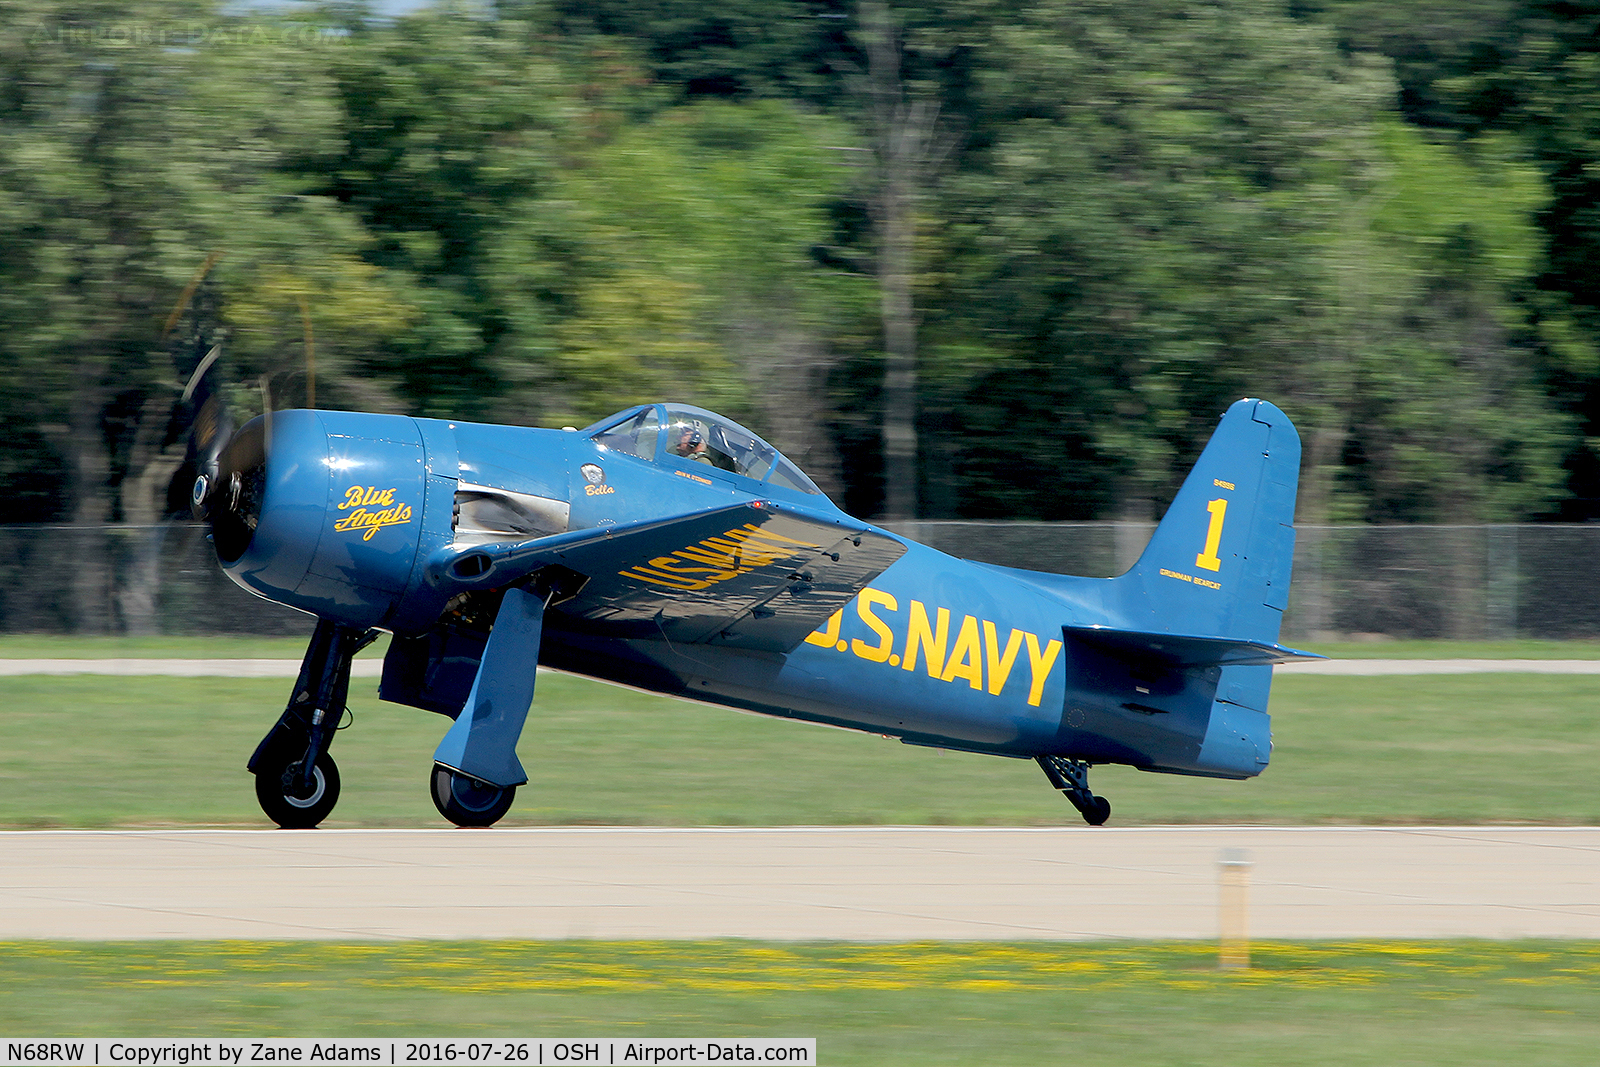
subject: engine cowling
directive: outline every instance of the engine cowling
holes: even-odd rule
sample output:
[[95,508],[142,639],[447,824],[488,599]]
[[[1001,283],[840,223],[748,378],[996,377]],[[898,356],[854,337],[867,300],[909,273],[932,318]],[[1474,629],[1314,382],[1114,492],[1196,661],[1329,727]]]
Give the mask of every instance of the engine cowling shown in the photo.
[[419,424],[410,417],[291,409],[251,421],[235,435],[221,456],[210,510],[217,557],[230,578],[245,589],[279,603],[354,626],[383,628],[391,622],[412,579],[422,545],[449,541],[452,494],[430,502],[427,451]]

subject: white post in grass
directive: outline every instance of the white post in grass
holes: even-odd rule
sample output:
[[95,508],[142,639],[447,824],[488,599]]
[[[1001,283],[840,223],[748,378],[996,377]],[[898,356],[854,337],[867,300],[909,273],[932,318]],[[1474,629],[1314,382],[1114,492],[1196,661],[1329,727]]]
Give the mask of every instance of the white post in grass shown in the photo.
[[1233,848],[1222,849],[1219,858],[1219,968],[1226,970],[1242,970],[1249,968],[1248,901],[1249,874],[1252,863],[1248,850]]

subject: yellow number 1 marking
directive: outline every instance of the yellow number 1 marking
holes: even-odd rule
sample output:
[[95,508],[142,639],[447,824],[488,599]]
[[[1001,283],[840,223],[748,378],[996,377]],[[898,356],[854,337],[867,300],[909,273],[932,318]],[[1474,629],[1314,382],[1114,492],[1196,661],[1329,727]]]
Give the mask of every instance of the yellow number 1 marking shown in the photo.
[[1221,561],[1218,555],[1224,518],[1227,507],[1227,500],[1221,498],[1208,501],[1207,510],[1211,514],[1203,552],[1197,555],[1195,562],[1197,567],[1213,571],[1220,571]]

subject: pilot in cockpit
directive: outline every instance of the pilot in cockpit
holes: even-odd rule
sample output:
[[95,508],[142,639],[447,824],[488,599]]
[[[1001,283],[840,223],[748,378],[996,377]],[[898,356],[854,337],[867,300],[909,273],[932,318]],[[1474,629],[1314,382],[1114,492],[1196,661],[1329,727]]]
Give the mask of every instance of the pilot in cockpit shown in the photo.
[[704,435],[694,424],[682,425],[679,438],[673,449],[676,455],[695,461],[710,464],[714,462],[707,452]]

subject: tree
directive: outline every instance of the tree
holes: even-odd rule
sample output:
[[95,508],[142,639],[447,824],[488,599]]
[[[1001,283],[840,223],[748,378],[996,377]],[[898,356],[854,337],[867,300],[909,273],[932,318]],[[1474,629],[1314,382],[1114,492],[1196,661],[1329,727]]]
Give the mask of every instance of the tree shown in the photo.
[[868,147],[870,182],[867,199],[875,233],[874,246],[884,350],[881,418],[885,485],[883,516],[888,520],[909,520],[918,516],[918,450],[916,430],[918,391],[917,315],[912,294],[916,275],[916,216],[933,174],[949,147],[939,132],[939,100],[929,88],[908,86],[902,72],[900,26],[882,3],[864,2],[860,9],[860,35],[868,66],[863,76],[856,79],[861,124]]
[[1345,47],[1379,52],[1394,59],[1401,88],[1401,112],[1411,124],[1437,131],[1472,158],[1483,140],[1499,146],[1509,134],[1541,172],[1548,192],[1531,217],[1541,234],[1541,252],[1511,298],[1520,311],[1523,358],[1556,402],[1579,420],[1564,449],[1568,481],[1565,498],[1551,514],[1582,520],[1600,513],[1600,451],[1594,447],[1600,412],[1600,296],[1590,267],[1600,244],[1593,221],[1600,198],[1600,183],[1593,177],[1600,139],[1591,113],[1600,9],[1592,4],[1553,3],[1546,0],[1473,0],[1469,3],[1378,4],[1368,0],[1335,0],[1311,6],[1313,17],[1337,28]]
[[[884,468],[882,514],[896,520],[916,515],[919,478],[917,459],[918,361],[915,304],[917,218],[932,176],[950,146],[951,122],[940,123],[940,69],[955,49],[946,38],[964,20],[959,7],[894,11],[880,2],[762,2],[703,7],[672,0],[609,0],[601,4],[558,5],[558,24],[577,36],[590,31],[631,40],[657,82],[685,98],[743,100],[780,97],[823,107],[855,125],[851,143],[833,150],[854,152],[862,181],[843,195],[865,207],[871,231],[865,247],[840,248],[836,233],[817,243],[835,246],[825,260],[877,278],[882,351],[879,388],[873,390],[875,441]],[[811,351],[799,364],[816,369],[822,349],[792,330],[778,330],[790,352]],[[814,381],[810,393],[804,438],[814,439],[821,422],[821,390]],[[793,411],[797,390],[784,387],[782,411]],[[875,498],[867,507],[881,510]]]
[[1380,72],[1344,63],[1325,33],[1301,26],[1252,1],[1130,7],[1084,0],[1059,0],[1001,19],[982,45],[976,82],[981,126],[962,171],[945,184],[948,307],[929,330],[950,361],[970,360],[941,372],[955,393],[942,399],[944,432],[956,438],[962,514],[1149,520],[1228,401],[1299,365],[1328,284],[1319,246],[1361,180],[1359,160],[1371,153],[1368,124],[1387,88]]
[[[1515,292],[1532,250],[1522,218],[1538,197],[1528,170],[1486,154],[1475,165],[1400,132],[1390,110],[1394,89],[1381,62],[1340,53],[1330,32],[1252,0],[1132,8],[1086,0],[1059,0],[1001,20],[981,48],[977,145],[943,198],[941,309],[927,325],[943,390],[933,424],[954,456],[952,501],[962,515],[1152,520],[1221,412],[1238,395],[1267,395],[1295,417],[1307,449],[1302,521],[1392,516],[1396,498],[1378,485],[1453,486],[1417,497],[1415,515],[1524,515],[1549,493],[1550,435],[1559,431],[1525,366]],[[1524,413],[1514,426],[1444,419],[1441,412],[1466,399]],[[1420,431],[1426,447],[1356,454],[1353,440],[1399,440]],[[1441,181],[1429,194],[1439,199],[1432,216],[1419,213],[1418,186]],[[1408,375],[1430,388],[1401,395]]]
[[[827,206],[848,180],[825,147],[848,135],[839,124],[772,100],[739,104],[711,101],[661,112],[648,121],[621,126],[588,149],[557,185],[554,208],[534,210],[505,233],[496,277],[509,289],[525,287],[524,270],[537,270],[539,235],[555,229],[567,235],[570,270],[562,317],[550,326],[553,347],[546,364],[553,415],[583,421],[628,403],[670,396],[713,407],[749,422],[813,473],[826,490],[837,489],[837,473],[820,406],[838,332],[860,322],[869,293],[862,279],[823,266],[809,254],[828,234]],[[543,327],[538,320],[512,323],[511,337]]]
[[[314,152],[326,141],[331,116],[315,53],[326,42],[314,26],[222,17],[208,4],[186,0],[145,0],[135,5],[31,1],[6,8],[0,50],[0,200],[9,216],[0,243],[0,299],[9,327],[0,341],[1,377],[29,383],[7,416],[39,428],[66,476],[58,515],[90,530],[111,521],[147,521],[162,512],[167,490],[158,474],[175,466],[168,422],[179,384],[161,328],[170,308],[210,252],[228,249],[211,282],[227,296],[256,287],[268,265],[285,262],[276,250],[295,245],[301,286],[315,287],[318,275],[349,273],[350,235],[331,213],[300,205],[301,186],[282,169],[290,153]],[[76,568],[78,626],[92,631],[118,625],[109,547],[89,545]]]
[[1312,456],[1308,471],[1315,521],[1507,522],[1540,512],[1559,489],[1562,442],[1571,425],[1548,401],[1538,376],[1532,332],[1522,301],[1540,264],[1540,239],[1532,220],[1548,194],[1537,170],[1521,159],[1520,144],[1508,136],[1480,137],[1467,152],[1392,120],[1380,125],[1381,169],[1355,221],[1332,245],[1339,296],[1321,351],[1320,369],[1332,371],[1342,389],[1337,417],[1331,412],[1318,424],[1331,439]]
[[[329,67],[337,96],[339,149],[328,158],[307,156],[302,174],[316,193],[346,206],[370,237],[362,258],[404,289],[416,312],[386,340],[367,366],[373,373],[395,376],[406,408],[414,413],[461,417],[508,415],[493,399],[548,347],[507,351],[505,336],[513,317],[527,324],[559,312],[563,249],[559,233],[547,232],[530,252],[544,265],[541,278],[522,273],[528,288],[514,292],[496,284],[495,245],[501,233],[548,199],[563,152],[562,138],[581,140],[585,124],[595,117],[538,23],[482,17],[464,7],[440,4],[383,24],[359,17],[348,21],[349,47],[331,54]],[[543,413],[536,407],[510,415],[513,421],[536,421]],[[537,344],[538,329],[527,328],[521,344]]]
[[[553,25],[565,38],[582,39],[596,35],[632,41],[652,83],[671,89],[670,104],[709,99],[734,100],[781,99],[831,110],[846,94],[838,61],[853,52],[848,26],[857,6],[850,0],[729,0],[709,6],[696,0],[561,0],[553,5]],[[500,11],[522,11],[531,5],[501,2]]]

